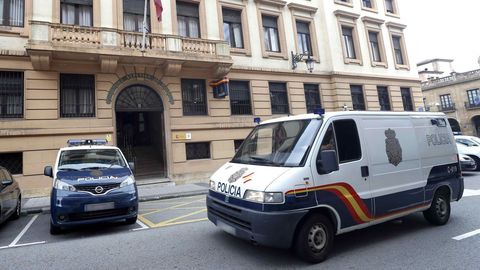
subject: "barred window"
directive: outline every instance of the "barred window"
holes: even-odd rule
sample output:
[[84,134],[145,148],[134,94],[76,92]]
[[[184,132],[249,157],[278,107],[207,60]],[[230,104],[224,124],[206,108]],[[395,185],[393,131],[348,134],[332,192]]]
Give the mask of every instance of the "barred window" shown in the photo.
[[181,79],[182,98],[183,110],[183,115],[189,116],[190,115],[207,115],[207,111],[206,90],[205,81],[196,79]]
[[61,100],[60,105],[60,117],[95,117],[95,80],[94,75],[70,74],[60,74],[60,96]]
[[284,83],[269,83],[270,96],[271,102],[272,114],[288,114],[289,112],[288,97],[286,84]]
[[377,90],[378,94],[380,107],[381,111],[390,111],[391,109],[390,100],[388,90],[389,89],[385,86],[377,86]]
[[404,111],[414,111],[411,94],[411,92],[410,88],[401,88],[401,95],[403,103]]
[[187,160],[206,159],[207,159],[211,158],[210,149],[210,143],[208,142],[197,142],[193,143],[186,143],[186,156]]
[[353,107],[354,110],[366,110],[365,102],[363,93],[363,89],[361,85],[351,85],[350,88],[351,88],[351,92]]
[[0,118],[23,118],[24,96],[24,74],[20,72],[0,71]]
[[230,81],[230,95],[231,115],[252,115],[251,102],[249,86],[249,82],[245,81]]
[[318,84],[304,84],[305,100],[306,101],[307,113],[313,113],[315,109],[317,109],[322,108],[320,100],[319,88]]
[[0,0],[0,25],[5,26],[24,27],[24,7],[25,5],[24,0]]
[[61,20],[62,24],[68,24],[84,26],[93,26],[93,5],[92,0],[61,0]]
[[15,153],[0,153],[0,166],[4,167],[5,168],[12,174],[22,174],[23,172],[23,153],[19,152]]

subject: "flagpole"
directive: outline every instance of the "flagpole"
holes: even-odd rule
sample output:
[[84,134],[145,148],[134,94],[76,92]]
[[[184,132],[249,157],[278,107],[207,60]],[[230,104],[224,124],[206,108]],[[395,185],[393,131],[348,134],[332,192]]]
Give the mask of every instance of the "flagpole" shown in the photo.
[[143,25],[142,30],[143,33],[142,38],[142,46],[141,51],[143,52],[145,51],[146,35],[147,21],[146,23],[147,15],[147,4],[148,0],[145,0],[144,9],[144,17],[142,25]]

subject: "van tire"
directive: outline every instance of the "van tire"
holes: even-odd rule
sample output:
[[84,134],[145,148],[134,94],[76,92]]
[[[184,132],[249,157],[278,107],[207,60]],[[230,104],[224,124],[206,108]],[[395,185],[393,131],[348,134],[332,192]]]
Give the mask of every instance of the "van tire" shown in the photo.
[[17,202],[15,210],[11,217],[11,220],[15,220],[19,218],[21,213],[21,197],[20,195],[17,199]]
[[125,219],[125,223],[126,225],[130,225],[135,224],[137,220],[137,216],[129,218],[127,218]]
[[297,255],[304,260],[311,263],[319,263],[325,260],[333,247],[334,238],[334,234],[332,222],[325,216],[321,214],[314,214],[310,216],[301,224],[295,239],[294,245],[294,249]]
[[50,226],[50,234],[52,235],[56,235],[61,234],[62,230],[61,227],[54,225],[51,221]]
[[424,211],[423,214],[427,221],[434,225],[444,225],[448,222],[450,215],[451,209],[450,205],[450,201],[448,193],[444,192],[439,192],[437,191],[432,201],[430,208]]

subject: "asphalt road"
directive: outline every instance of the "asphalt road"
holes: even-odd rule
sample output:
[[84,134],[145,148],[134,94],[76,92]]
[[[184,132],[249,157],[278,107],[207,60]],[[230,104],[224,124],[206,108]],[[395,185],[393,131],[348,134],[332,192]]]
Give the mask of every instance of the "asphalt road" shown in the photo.
[[287,250],[280,250],[256,246],[228,235],[206,220],[204,196],[142,203],[140,207],[142,215],[137,224],[128,226],[117,224],[106,225],[70,230],[59,236],[50,236],[48,232],[48,215],[30,215],[0,226],[0,269],[261,269],[445,269],[479,269],[480,261],[480,173],[465,174],[466,196],[459,202],[453,203],[450,223],[441,227],[435,227],[428,224],[421,214],[413,214],[401,219],[336,237],[335,247],[329,259],[320,265],[311,265],[301,261]]

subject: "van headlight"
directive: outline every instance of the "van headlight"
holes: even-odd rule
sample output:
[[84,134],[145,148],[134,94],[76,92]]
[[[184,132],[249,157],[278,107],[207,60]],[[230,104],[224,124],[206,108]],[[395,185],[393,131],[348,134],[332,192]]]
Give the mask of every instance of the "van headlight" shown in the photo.
[[120,185],[120,188],[134,184],[135,182],[134,178],[131,176],[127,177]]
[[209,187],[211,190],[215,190],[215,181],[210,180],[209,183]]
[[250,190],[246,190],[245,194],[244,195],[244,199],[247,200],[260,203],[283,203],[283,193],[281,192],[267,192]]
[[58,180],[55,180],[54,188],[58,190],[62,190],[75,192],[76,190],[76,188],[72,185],[66,183],[57,179]]

